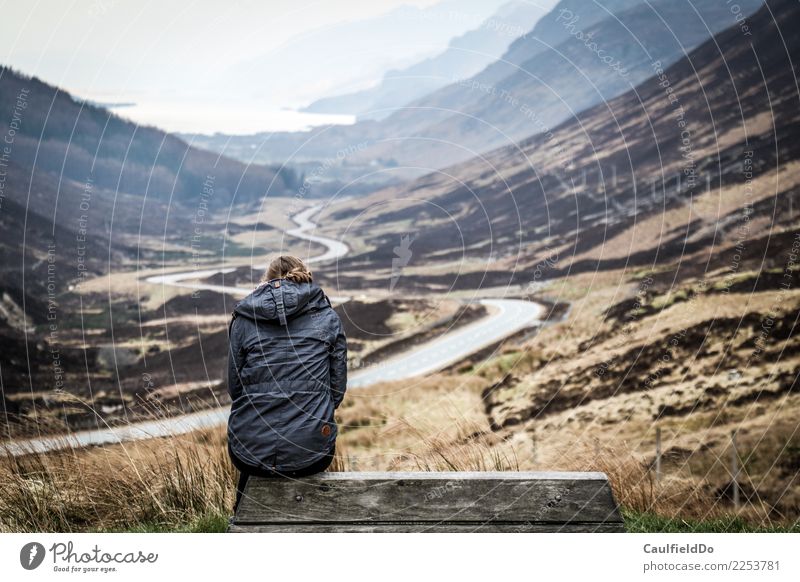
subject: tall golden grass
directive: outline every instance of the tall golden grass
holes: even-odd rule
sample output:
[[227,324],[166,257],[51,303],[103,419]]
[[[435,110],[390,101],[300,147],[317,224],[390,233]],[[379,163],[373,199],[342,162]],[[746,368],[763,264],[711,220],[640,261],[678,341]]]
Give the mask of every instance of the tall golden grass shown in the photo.
[[791,520],[773,518],[774,511],[768,504],[756,499],[744,504],[738,511],[718,498],[711,487],[698,480],[681,474],[665,474],[661,481],[657,481],[652,467],[639,456],[620,445],[601,444],[596,442],[591,445],[585,444],[571,447],[573,454],[566,458],[562,470],[597,471],[607,474],[617,503],[628,510],[679,520],[703,521],[735,518],[758,527],[770,527],[789,524]]
[[[70,449],[54,452],[0,457],[0,532],[48,532],[164,530],[186,529],[187,524],[213,516],[223,519],[230,515],[233,504],[237,473],[228,456],[223,428],[204,430],[178,437],[162,438],[90,449]],[[416,470],[516,470],[518,465],[513,457],[469,436],[467,425],[461,428],[462,442],[455,443],[427,435],[409,425],[408,430],[417,433],[425,447],[425,453],[410,456]],[[345,446],[340,446],[329,471],[350,471]]]
[[630,451],[607,445],[586,446],[575,448],[576,453],[565,461],[565,467],[571,470],[598,471],[607,475],[618,504],[635,511],[653,513],[668,517],[707,518],[716,516],[714,497],[698,486],[696,482],[670,476],[658,483],[651,468]]
[[[112,446],[29,454],[21,457],[0,456],[0,532],[139,531],[192,531],[192,525],[215,520],[217,530],[222,529],[232,511],[237,473],[228,456],[224,426],[180,436],[147,440]],[[617,501],[626,509],[670,518],[704,520],[730,515],[730,507],[721,504],[712,491],[697,480],[670,474],[657,484],[650,466],[637,454],[623,447],[586,441],[565,443],[565,452],[552,451],[546,467],[531,464],[530,458],[514,442],[461,415],[451,417],[445,431],[438,417],[436,423],[414,422],[401,418],[369,429],[359,425],[351,431],[367,431],[373,439],[374,470],[461,471],[515,471],[532,469],[598,471],[607,474]],[[337,454],[330,471],[348,471],[357,469],[349,454],[354,450],[364,451],[363,438],[344,431],[337,444]],[[738,515],[752,523],[771,525],[768,507],[750,503]],[[364,411],[353,406],[359,417]]]
[[71,449],[57,452],[29,454],[21,457],[6,456],[0,459],[0,532],[65,532],[93,530],[177,529],[206,516],[227,514],[233,503],[236,473],[228,458],[222,429],[202,431],[186,436],[152,440],[85,450]]

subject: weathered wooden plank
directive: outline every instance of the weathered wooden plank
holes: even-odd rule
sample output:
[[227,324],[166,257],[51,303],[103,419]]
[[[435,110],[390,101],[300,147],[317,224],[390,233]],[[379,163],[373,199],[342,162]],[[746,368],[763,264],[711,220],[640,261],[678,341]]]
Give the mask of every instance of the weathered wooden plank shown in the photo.
[[497,472],[475,473],[444,472],[440,473],[325,473],[301,479],[250,479],[234,520],[237,526],[268,524],[272,525],[309,523],[326,524],[357,522],[364,524],[409,522],[478,523],[490,522],[521,523],[623,523],[605,475],[601,473],[539,472]]
[[489,522],[463,524],[447,523],[410,524],[406,523],[389,523],[317,524],[307,523],[287,524],[231,525],[228,531],[234,533],[548,533],[621,533],[625,531],[623,523],[572,523],[568,524],[550,523],[503,523]]
[[453,471],[429,472],[379,472],[325,472],[301,478],[305,480],[338,481],[377,481],[415,479],[413,480],[447,481],[455,479],[462,481],[495,479],[510,480],[544,480],[568,478],[598,480],[607,480],[607,476],[601,472],[538,471],[479,471],[457,472]]

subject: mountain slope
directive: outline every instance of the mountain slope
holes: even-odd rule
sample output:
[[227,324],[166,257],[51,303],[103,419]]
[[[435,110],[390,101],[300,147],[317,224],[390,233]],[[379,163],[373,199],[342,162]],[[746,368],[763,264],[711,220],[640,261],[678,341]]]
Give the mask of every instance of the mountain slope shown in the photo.
[[537,5],[515,1],[504,5],[493,15],[477,27],[453,39],[445,51],[406,68],[387,72],[378,86],[366,90],[317,100],[307,107],[305,111],[320,113],[357,114],[359,119],[381,119],[391,114],[393,110],[436,90],[456,79],[471,77],[499,58],[515,38],[527,32],[544,13]]
[[[696,197],[712,200],[732,189],[728,202],[713,207],[719,212],[736,210],[735,200],[741,202],[744,162],[752,165],[753,180],[763,175],[767,189],[752,197],[760,212],[771,212],[770,201],[781,205],[794,187],[792,164],[800,155],[797,132],[799,116],[796,77],[800,36],[788,25],[800,12],[795,2],[774,0],[768,3],[778,22],[765,7],[750,18],[751,35],[745,35],[738,24],[724,31],[669,68],[653,65],[654,76],[625,94],[587,110],[549,132],[398,187],[394,187],[330,211],[329,219],[348,221],[359,216],[358,225],[348,225],[365,237],[373,250],[350,259],[354,265],[389,261],[396,241],[386,233],[408,231],[408,221],[417,217],[426,220],[415,241],[415,259],[423,263],[468,257],[485,259],[488,252],[508,258],[495,264],[483,264],[484,275],[496,283],[525,281],[539,263],[555,252],[562,258],[547,270],[552,275],[651,264],[654,260],[667,261],[682,253],[707,250],[724,215],[692,216],[691,222],[671,231],[657,221],[645,237],[641,231],[644,220],[660,220],[665,211],[685,212]],[[468,273],[456,280],[441,277],[443,283],[470,286],[475,275]],[[463,241],[445,253],[438,240]],[[780,183],[769,190],[769,174],[784,176]],[[725,218],[725,232],[729,234],[736,212]],[[743,152],[755,151],[747,161]]]
[[503,0],[441,0],[427,6],[401,5],[378,15],[359,20],[344,20],[302,33],[269,52],[254,55],[233,63],[225,71],[209,80],[209,92],[219,93],[219,87],[228,87],[220,99],[235,105],[239,96],[247,95],[242,103],[264,103],[266,108],[296,107],[324,96],[371,85],[380,79],[383,72],[391,68],[403,67],[442,50],[450,39],[477,25],[495,10]]
[[[13,145],[13,159],[21,166],[33,168],[36,173],[51,173],[82,184],[91,175],[97,188],[151,197],[163,201],[172,200],[183,202],[197,200],[206,176],[214,175],[217,188],[214,204],[226,205],[235,199],[241,202],[258,200],[270,182],[278,190],[289,188],[293,177],[289,171],[280,176],[277,169],[260,166],[248,166],[190,146],[186,142],[151,127],[140,127],[98,107],[80,102],[67,93],[34,78],[28,78],[5,67],[0,69],[0,102],[12,107],[21,91],[27,91],[26,103]],[[1,119],[0,130],[7,129],[9,120]]]
[[[560,31],[556,39],[566,34],[567,38],[552,48],[533,34],[510,49],[508,63],[498,62],[468,82],[452,85],[412,103],[385,121],[385,128],[395,135],[413,136],[413,158],[395,156],[416,163],[430,158],[453,162],[463,158],[471,151],[480,152],[546,131],[582,110],[631,88],[652,74],[651,63],[657,60],[667,67],[714,33],[734,23],[734,18],[726,4],[711,0],[663,0],[658,2],[640,3],[601,19],[599,14],[589,13],[599,19],[595,24],[583,16],[586,6],[574,11],[560,5],[549,15],[545,38],[553,37],[552,29]],[[746,14],[760,6],[760,0],[749,0],[740,4]],[[433,146],[432,139],[454,142],[458,147]],[[389,155],[388,146],[375,147],[373,154],[381,157]],[[632,3],[620,2],[624,8]],[[518,64],[514,60],[527,58]]]
[[[239,147],[243,155],[256,145],[269,161],[334,159],[338,152],[346,151],[347,168],[373,174],[375,167],[391,169],[382,174],[385,178],[414,177],[538,133],[545,133],[577,112],[632,88],[652,74],[650,63],[659,60],[666,67],[715,33],[735,23],[735,16],[727,5],[716,0],[662,0],[644,3],[628,0],[605,3],[560,3],[529,33],[513,43],[502,59],[507,64],[495,63],[471,79],[459,81],[412,103],[379,122],[368,120],[349,126],[326,127],[300,134],[278,134],[202,141],[210,148]],[[747,0],[739,5],[743,13],[756,9],[760,0]]]
[[142,266],[166,260],[167,252],[191,254],[188,249],[199,243],[198,257],[210,252],[225,239],[207,223],[223,222],[231,205],[259,203],[267,193],[286,194],[296,179],[291,171],[242,163],[193,147],[181,140],[150,127],[138,127],[98,107],[81,103],[56,87],[0,67],[0,101],[6,114],[0,120],[0,240],[0,349],[4,354],[0,368],[0,385],[4,393],[58,387],[56,372],[64,367],[88,373],[96,350],[80,348],[66,336],[84,332],[84,316],[90,319],[119,306],[111,291],[104,297],[76,296],[74,288],[89,278],[121,268],[126,262]]
[[[649,506],[666,502],[665,483],[681,483],[680,510],[691,510],[700,495],[709,499],[701,511],[796,523],[800,494],[796,485],[800,397],[800,216],[797,211],[800,198],[800,4],[794,0],[770,0],[764,8],[700,46],[671,67],[653,66],[653,76],[630,92],[584,111],[545,135],[532,138],[361,201],[343,203],[322,221],[338,218],[340,232],[357,233],[373,248],[337,265],[336,282],[348,271],[360,270],[375,289],[385,289],[393,273],[394,248],[407,236],[409,257],[397,284],[400,296],[433,289],[461,291],[460,297],[474,297],[476,287],[488,296],[511,296],[560,306],[546,326],[457,367],[449,376],[429,380],[436,387],[476,380],[484,384],[476,405],[487,417],[473,432],[518,445],[514,452],[533,466],[620,471],[620,459],[631,458],[631,468],[622,469],[650,487],[657,430],[661,433],[663,486],[645,497]],[[742,457],[741,507],[734,507],[727,463],[733,431]]]

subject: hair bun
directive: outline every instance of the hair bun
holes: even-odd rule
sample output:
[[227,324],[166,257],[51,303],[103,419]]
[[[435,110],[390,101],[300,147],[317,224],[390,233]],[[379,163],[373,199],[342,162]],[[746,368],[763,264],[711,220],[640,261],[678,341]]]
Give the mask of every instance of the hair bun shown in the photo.
[[299,267],[296,267],[287,272],[284,278],[293,281],[297,283],[308,283],[312,282],[312,274],[310,270]]
[[298,283],[312,283],[312,273],[303,262],[301,259],[290,255],[283,255],[273,259],[264,275],[263,280],[267,281],[280,278],[286,279]]

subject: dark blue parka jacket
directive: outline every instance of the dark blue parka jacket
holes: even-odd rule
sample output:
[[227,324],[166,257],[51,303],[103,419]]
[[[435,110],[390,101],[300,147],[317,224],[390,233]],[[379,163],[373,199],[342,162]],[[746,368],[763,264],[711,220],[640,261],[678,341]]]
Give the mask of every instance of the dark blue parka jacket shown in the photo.
[[330,452],[334,445],[337,433],[334,412],[344,397],[347,381],[347,346],[341,322],[322,290],[315,283],[296,283],[282,278],[261,285],[236,306],[230,328],[228,383],[232,403],[228,426],[230,452],[247,465],[271,471],[291,471],[308,467]]

